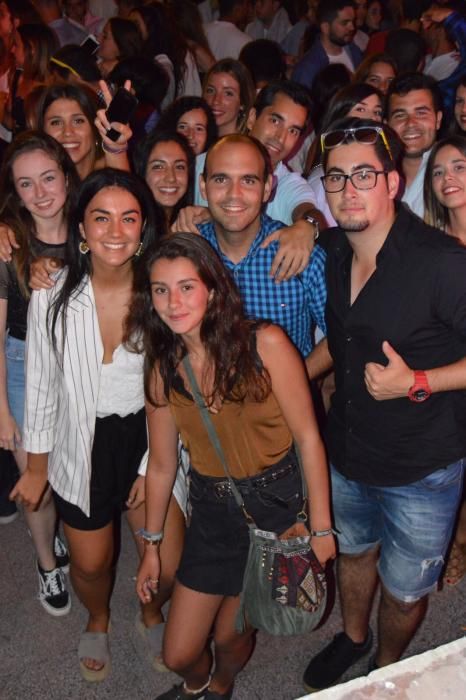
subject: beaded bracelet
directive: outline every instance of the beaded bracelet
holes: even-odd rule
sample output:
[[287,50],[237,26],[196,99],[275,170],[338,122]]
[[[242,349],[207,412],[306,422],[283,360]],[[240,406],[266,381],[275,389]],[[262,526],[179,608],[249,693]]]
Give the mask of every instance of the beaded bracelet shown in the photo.
[[114,149],[107,147],[103,141],[102,142],[102,148],[104,152],[114,155],[122,154],[128,150],[128,145],[127,143],[123,145],[122,146],[122,147],[118,149]]
[[153,545],[160,543],[163,538],[164,533],[162,529],[162,531],[156,533],[152,533],[148,531],[144,528],[142,528],[135,533],[139,536],[147,543]]
[[331,528],[323,530],[311,530],[310,533],[312,537],[321,537],[326,536],[332,534],[336,535],[337,533],[335,529]]

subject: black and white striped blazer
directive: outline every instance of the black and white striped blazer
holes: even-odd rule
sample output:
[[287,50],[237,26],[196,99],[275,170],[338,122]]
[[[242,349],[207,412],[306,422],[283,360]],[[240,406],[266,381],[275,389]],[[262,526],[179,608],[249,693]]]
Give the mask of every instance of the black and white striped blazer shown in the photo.
[[95,429],[100,373],[104,351],[99,327],[93,290],[88,276],[84,279],[79,289],[70,300],[66,313],[66,341],[63,347],[61,319],[56,324],[57,345],[61,358],[59,362],[47,331],[47,312],[58,290],[63,283],[66,273],[62,271],[53,289],[33,292],[29,306],[26,346],[26,385],[23,448],[30,453],[49,453],[48,476],[52,488],[64,499],[80,508],[85,514],[89,515],[90,499],[91,455]]

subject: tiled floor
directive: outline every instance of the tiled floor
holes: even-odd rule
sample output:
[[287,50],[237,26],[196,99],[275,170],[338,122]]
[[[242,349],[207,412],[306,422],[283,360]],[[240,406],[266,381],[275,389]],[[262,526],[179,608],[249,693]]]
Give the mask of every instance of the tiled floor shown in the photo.
[[[138,606],[134,591],[135,551],[127,527],[123,527],[122,550],[112,605],[112,630],[111,634],[112,672],[106,682],[94,686],[81,679],[76,654],[79,635],[85,624],[85,612],[74,596],[71,613],[63,618],[53,618],[44,611],[36,599],[37,587],[32,546],[23,521],[21,517],[11,524],[0,526],[0,700],[123,700],[149,700],[170,687],[177,678],[170,674],[157,674],[146,661],[144,644],[133,627]],[[254,655],[236,683],[235,700],[291,700],[305,694],[300,679],[307,662],[340,628],[340,616],[337,604],[325,626],[311,635],[294,639],[272,638],[260,633]],[[409,656],[463,636],[466,623],[466,579],[458,587],[445,589],[431,597],[427,618],[408,650]],[[349,679],[365,672],[367,663],[364,659],[343,678]]]

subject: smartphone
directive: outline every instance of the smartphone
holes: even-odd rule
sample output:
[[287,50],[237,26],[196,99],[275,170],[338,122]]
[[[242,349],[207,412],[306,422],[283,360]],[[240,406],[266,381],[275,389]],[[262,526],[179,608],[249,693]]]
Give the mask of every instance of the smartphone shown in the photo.
[[[109,122],[119,122],[123,124],[128,124],[138,105],[138,100],[134,95],[124,88],[119,88],[115,94],[106,112],[106,115]],[[121,134],[116,129],[110,128],[106,134],[112,141],[116,141]]]
[[94,55],[97,51],[100,45],[98,40],[94,35],[90,34],[83,41],[80,46],[87,51],[90,55]]

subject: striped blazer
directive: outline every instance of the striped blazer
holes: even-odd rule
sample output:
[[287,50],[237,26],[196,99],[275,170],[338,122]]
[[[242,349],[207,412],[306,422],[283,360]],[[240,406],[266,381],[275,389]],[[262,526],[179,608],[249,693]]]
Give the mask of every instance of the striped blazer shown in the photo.
[[66,272],[61,271],[53,289],[33,291],[29,305],[26,347],[26,386],[23,446],[26,451],[33,453],[49,453],[48,476],[51,486],[63,499],[77,506],[88,516],[90,511],[91,454],[94,437],[101,367],[104,351],[97,315],[94,295],[90,279],[86,277],[69,302],[66,314],[66,336],[64,348],[61,321],[59,317],[56,327],[57,345],[61,361],[57,359],[47,329],[47,312],[65,278]]

